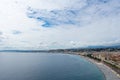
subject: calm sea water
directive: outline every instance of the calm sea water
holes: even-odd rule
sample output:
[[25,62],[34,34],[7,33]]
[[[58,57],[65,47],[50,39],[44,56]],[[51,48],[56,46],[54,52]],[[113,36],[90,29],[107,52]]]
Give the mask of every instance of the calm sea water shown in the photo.
[[42,53],[0,53],[0,80],[105,80],[104,77],[103,73],[94,65],[82,58],[76,55],[60,54]]

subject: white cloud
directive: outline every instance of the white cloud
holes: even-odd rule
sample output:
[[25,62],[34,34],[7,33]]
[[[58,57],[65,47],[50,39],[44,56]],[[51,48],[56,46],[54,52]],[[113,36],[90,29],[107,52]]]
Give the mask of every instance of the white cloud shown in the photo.
[[[106,3],[102,2],[99,2],[99,0],[93,1],[95,0],[91,0],[89,4],[88,4],[87,0],[63,0],[65,1],[57,0],[46,0],[48,1],[42,0],[14,0],[1,0],[0,3],[0,40],[2,40],[0,43],[1,44],[0,49],[45,49],[62,48],[83,47],[85,47],[91,45],[111,45],[118,44],[120,41],[120,29],[119,25],[120,17],[120,7],[119,5],[120,1],[116,0],[110,0]],[[57,12],[58,17],[53,17],[58,19],[56,19],[57,22],[59,18],[60,19],[62,19],[59,21],[67,21],[69,16],[69,20],[72,20],[77,21],[77,22],[71,25],[72,24],[60,23],[58,24],[48,28],[41,26],[46,22],[43,20],[39,21],[33,18],[33,19],[28,17],[27,15],[27,11],[28,7],[41,11],[45,11],[43,15],[40,17],[43,17],[43,16],[47,19],[52,19],[52,14],[47,12],[58,10],[63,11],[61,15],[58,15],[61,12]],[[66,10],[77,10],[77,14],[75,18],[68,14],[68,16]],[[22,32],[18,35],[15,35],[14,36],[13,31],[17,31]],[[39,13],[37,16],[39,17]]]

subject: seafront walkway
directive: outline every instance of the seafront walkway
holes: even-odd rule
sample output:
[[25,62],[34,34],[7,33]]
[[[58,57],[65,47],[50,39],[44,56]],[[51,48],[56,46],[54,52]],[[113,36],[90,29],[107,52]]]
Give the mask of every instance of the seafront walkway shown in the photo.
[[94,64],[97,65],[97,66],[104,74],[106,78],[106,80],[120,80],[120,76],[114,71],[110,68],[104,64],[100,62],[98,62],[89,58],[85,57],[85,58]]

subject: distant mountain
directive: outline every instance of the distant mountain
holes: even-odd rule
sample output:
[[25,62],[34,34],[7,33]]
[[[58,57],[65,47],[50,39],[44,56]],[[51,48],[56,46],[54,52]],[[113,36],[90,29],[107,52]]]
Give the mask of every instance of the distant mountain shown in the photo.
[[115,50],[119,51],[118,50],[120,51],[120,45],[115,45],[111,46],[90,46],[82,48],[75,48],[65,49],[61,49],[47,50],[0,50],[0,52],[26,52],[24,53],[29,52],[27,53],[32,52],[37,52],[35,53],[40,52],[59,52],[72,51],[74,52],[79,51],[83,52],[86,51],[105,51],[105,50],[109,51],[107,50],[112,51],[117,51]]
[[85,48],[95,48],[93,49],[100,48],[120,48],[120,45],[115,45],[111,46],[89,46]]

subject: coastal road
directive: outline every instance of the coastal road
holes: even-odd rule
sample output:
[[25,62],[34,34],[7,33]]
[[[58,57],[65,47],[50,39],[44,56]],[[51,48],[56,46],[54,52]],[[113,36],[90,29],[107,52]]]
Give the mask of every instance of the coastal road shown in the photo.
[[104,64],[100,62],[98,62],[89,58],[86,58],[85,56],[85,58],[94,64],[97,65],[97,66],[104,74],[106,78],[106,80],[120,80],[120,76],[114,71],[110,68]]

